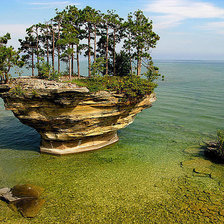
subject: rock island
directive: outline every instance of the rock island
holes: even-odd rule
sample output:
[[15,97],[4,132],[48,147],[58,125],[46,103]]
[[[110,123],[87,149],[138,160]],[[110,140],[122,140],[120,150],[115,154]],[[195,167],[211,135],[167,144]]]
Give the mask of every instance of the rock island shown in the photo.
[[40,151],[45,153],[56,154],[60,155],[81,152],[98,149],[114,143],[118,141],[117,131],[127,126],[133,122],[136,115],[144,109],[151,107],[156,98],[154,93],[147,95],[136,101],[127,100],[124,94],[117,94],[113,92],[103,91],[92,93],[85,87],[80,87],[76,84],[59,82],[33,78],[17,78],[12,80],[9,84],[0,85],[0,95],[3,99],[7,110],[11,110],[18,119],[24,124],[34,128],[41,135],[41,139]]

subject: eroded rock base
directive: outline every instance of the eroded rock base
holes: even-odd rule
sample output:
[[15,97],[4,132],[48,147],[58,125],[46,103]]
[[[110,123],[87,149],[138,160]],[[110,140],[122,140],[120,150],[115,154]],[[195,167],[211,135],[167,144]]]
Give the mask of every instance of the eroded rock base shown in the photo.
[[80,139],[73,141],[53,141],[43,140],[42,138],[42,143],[40,148],[40,152],[44,153],[48,153],[52,154],[59,155],[69,154],[82,152],[96,150],[112,144],[118,141],[119,139],[117,135],[117,132],[111,132],[113,133],[108,133],[103,135],[90,137],[85,137],[84,139]]

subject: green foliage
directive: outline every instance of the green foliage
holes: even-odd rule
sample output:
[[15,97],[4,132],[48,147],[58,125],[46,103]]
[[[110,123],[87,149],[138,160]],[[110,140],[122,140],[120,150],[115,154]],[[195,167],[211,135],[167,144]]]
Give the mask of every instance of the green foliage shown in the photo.
[[58,71],[52,71],[51,69],[50,76],[48,79],[51,80],[59,81],[61,76],[61,73],[56,72]]
[[[147,70],[145,73],[142,74],[151,82],[152,82],[157,79],[162,75],[160,74],[159,73],[159,68],[155,66],[154,65],[153,61],[150,59],[145,66]],[[163,75],[162,80],[164,77]]]
[[25,92],[20,85],[18,85],[16,86],[10,90],[10,94],[11,93],[14,95],[20,96],[24,96]]
[[[129,14],[126,22],[116,14],[114,10],[108,10],[105,14],[88,6],[83,9],[79,9],[75,6],[68,6],[60,12],[56,9],[56,16],[50,20],[52,24],[36,24],[27,29],[27,36],[24,40],[20,40],[21,50],[24,54],[23,58],[26,63],[31,63],[32,71],[34,75],[34,68],[36,63],[39,78],[59,81],[61,74],[54,70],[55,54],[57,54],[58,62],[58,71],[60,71],[60,61],[65,61],[69,69],[65,75],[69,75],[70,80],[74,74],[74,60],[77,60],[77,74],[80,79],[80,70],[79,59],[83,50],[85,56],[88,56],[88,79],[73,80],[73,82],[79,85],[88,87],[91,92],[95,92],[101,90],[106,90],[124,94],[131,100],[137,100],[145,95],[150,94],[156,86],[153,82],[161,76],[158,69],[153,63],[150,54],[150,50],[156,47],[159,36],[153,32],[152,21],[147,18],[141,10]],[[123,45],[120,53],[116,53],[116,45],[121,42]],[[142,65],[148,70],[143,75],[140,79]],[[6,36],[1,39],[4,44],[10,36]],[[94,61],[91,65],[92,56],[94,56]],[[51,58],[52,68],[49,64]],[[47,57],[47,63],[43,60]]]
[[21,67],[23,66],[23,62],[21,61],[18,53],[12,46],[8,47],[6,45],[7,43],[11,38],[9,33],[2,37],[0,37],[0,75],[1,81],[3,81],[7,83],[9,79],[9,73],[12,66],[17,66]]
[[151,48],[155,48],[157,43],[157,42],[160,38],[153,30],[152,21],[145,17],[145,16],[141,10],[138,10],[133,13],[129,13],[128,18],[128,20],[124,23],[124,27],[126,31],[126,35],[127,37],[125,41],[124,42],[124,50],[125,48],[128,54],[129,52],[130,57],[135,59],[137,62],[137,75],[141,75],[142,58],[143,59],[145,59],[150,60],[151,58],[149,51]]
[[59,81],[60,77],[60,72],[59,74],[56,70],[55,72],[52,67],[46,62],[45,62],[43,58],[41,58],[39,63],[37,63],[38,75],[39,73],[38,77],[42,79],[46,79],[51,80]]
[[78,79],[72,80],[72,82],[77,84],[78,85],[87,87],[90,91],[91,92],[96,92],[102,90],[115,92],[119,94],[123,94],[127,97],[126,98],[132,101],[137,101],[146,95],[151,94],[157,85],[145,79],[141,79],[141,78],[135,75],[131,76],[120,77],[112,76],[107,76],[99,77],[99,76],[89,79]]
[[39,63],[38,62],[36,66],[38,70],[38,75],[39,73],[38,77],[44,79],[48,79],[50,76],[51,70],[51,66],[46,62],[42,59],[41,59]]
[[92,63],[91,68],[93,77],[94,76],[103,74],[105,68],[105,64],[106,62],[104,57],[98,57],[96,60],[96,62]]
[[131,68],[129,55],[126,53],[124,52],[126,51],[121,51],[120,53],[116,55],[116,60],[115,65],[116,71],[116,75],[119,76],[123,77],[124,76],[129,76],[130,74],[130,72]]
[[38,97],[39,96],[38,92],[34,89],[32,90],[32,94],[34,97]]

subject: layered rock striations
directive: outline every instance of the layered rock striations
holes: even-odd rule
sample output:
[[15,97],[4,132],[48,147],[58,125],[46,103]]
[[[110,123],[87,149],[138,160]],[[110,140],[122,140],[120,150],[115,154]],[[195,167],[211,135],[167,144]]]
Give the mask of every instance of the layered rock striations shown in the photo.
[[118,141],[117,130],[125,127],[132,123],[136,115],[144,109],[149,108],[156,99],[155,94],[147,95],[136,103],[128,101],[123,94],[117,94],[105,91],[101,91],[94,93],[90,93],[86,87],[79,87],[74,84],[62,83],[37,79],[23,78],[13,80],[9,85],[0,85],[0,95],[4,100],[6,109],[13,111],[14,114],[22,123],[32,127],[40,133],[42,139],[40,149],[41,152],[56,154],[66,154],[87,151],[101,148]]

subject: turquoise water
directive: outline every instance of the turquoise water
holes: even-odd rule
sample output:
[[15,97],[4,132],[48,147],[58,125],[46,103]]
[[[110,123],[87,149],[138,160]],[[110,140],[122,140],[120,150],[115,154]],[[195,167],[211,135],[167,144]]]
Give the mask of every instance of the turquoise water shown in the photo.
[[[217,129],[224,128],[224,61],[159,61],[155,63],[160,67],[161,73],[165,75],[165,81],[159,83],[159,87],[156,89],[157,99],[152,108],[145,110],[137,116],[134,123],[119,132],[120,141],[112,146],[96,151],[61,157],[39,154],[38,149],[40,137],[34,130],[21,124],[10,111],[5,111],[3,101],[0,99],[0,187],[13,186],[17,184],[29,183],[45,187],[44,197],[47,203],[35,219],[25,219],[13,211],[4,203],[0,201],[0,222],[7,223],[224,223],[224,217],[223,187],[224,181],[224,165],[211,163],[200,153],[186,153],[185,149],[193,146],[197,149],[202,142],[215,139]],[[191,167],[182,167],[181,165],[184,161],[199,159],[199,165],[211,172],[211,177],[204,175],[195,175]]]

